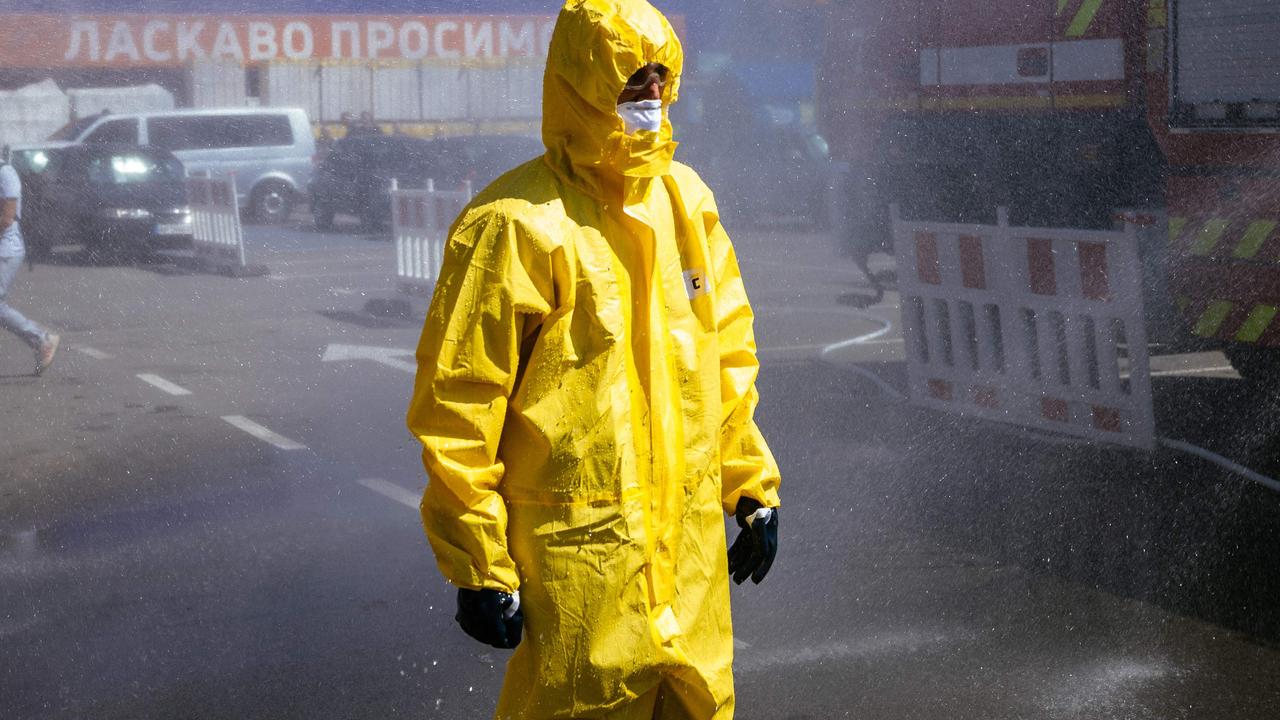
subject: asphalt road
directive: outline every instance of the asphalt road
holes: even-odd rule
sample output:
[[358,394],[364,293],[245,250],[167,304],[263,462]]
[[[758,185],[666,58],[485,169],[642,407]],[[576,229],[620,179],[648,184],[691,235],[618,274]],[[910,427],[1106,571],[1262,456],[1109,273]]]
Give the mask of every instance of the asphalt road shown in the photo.
[[[424,480],[415,443],[402,426],[420,320],[370,315],[366,303],[392,297],[392,253],[387,239],[348,233],[321,235],[299,226],[249,229],[249,258],[270,268],[268,277],[237,279],[185,272],[161,262],[90,268],[70,254],[19,276],[11,300],[65,335],[58,363],[40,379],[29,376],[29,352],[9,335],[0,342],[0,718],[486,718],[492,714],[505,654],[471,643],[453,623],[453,593],[435,569],[415,508]],[[1096,445],[918,409],[900,400],[905,383],[895,297],[865,310],[855,307],[866,282],[826,237],[759,227],[735,234],[756,311],[762,361],[760,422],[784,471],[781,554],[766,583],[733,590],[739,716],[819,720],[830,718],[1263,718],[1280,716],[1280,497],[1220,465],[1165,447],[1151,453]],[[1161,432],[1276,477],[1275,404],[1209,353],[1156,359],[1156,409]]]

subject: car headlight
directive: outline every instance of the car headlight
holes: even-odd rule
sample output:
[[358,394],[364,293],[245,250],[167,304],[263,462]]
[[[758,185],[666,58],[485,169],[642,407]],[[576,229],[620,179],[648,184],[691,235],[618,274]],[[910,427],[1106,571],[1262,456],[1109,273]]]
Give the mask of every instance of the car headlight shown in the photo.
[[102,211],[103,216],[109,219],[126,219],[143,220],[152,218],[152,211],[140,208],[110,208]]

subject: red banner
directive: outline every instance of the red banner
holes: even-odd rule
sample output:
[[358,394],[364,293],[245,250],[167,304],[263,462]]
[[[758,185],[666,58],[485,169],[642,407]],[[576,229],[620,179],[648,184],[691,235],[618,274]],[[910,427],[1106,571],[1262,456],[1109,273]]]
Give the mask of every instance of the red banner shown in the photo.
[[276,61],[470,59],[544,57],[556,18],[541,16],[198,16],[156,15],[84,16],[42,15],[6,15],[0,34],[0,66],[30,68],[81,67],[148,67],[181,66],[199,60],[231,61],[250,65]]

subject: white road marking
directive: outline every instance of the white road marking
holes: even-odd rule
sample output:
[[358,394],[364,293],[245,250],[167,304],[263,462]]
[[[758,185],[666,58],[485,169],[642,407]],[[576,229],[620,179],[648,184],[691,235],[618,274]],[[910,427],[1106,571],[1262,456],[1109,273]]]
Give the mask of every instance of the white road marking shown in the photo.
[[173,396],[184,396],[193,394],[190,391],[157,375],[144,373],[136,376],[139,379]]
[[736,650],[744,650],[750,648],[750,644],[735,637],[734,640],[734,646]]
[[[827,347],[827,344],[805,344],[801,345],[764,347],[759,348],[757,352],[760,356],[765,357],[779,353],[790,353],[820,351]],[[891,339],[874,340],[858,344],[858,347],[874,348],[883,346],[902,345],[905,341],[899,338]]]
[[359,271],[353,271],[322,273],[290,274],[273,274],[268,277],[272,280],[281,281],[309,280],[316,279],[347,278],[359,276],[390,276],[390,272],[383,270]]
[[416,494],[400,486],[378,478],[367,478],[358,480],[359,484],[396,502],[418,511],[421,501],[421,493]]
[[1218,366],[1220,367],[1192,368],[1154,371],[1150,372],[1150,377],[1179,376],[1184,375],[1203,374],[1229,372],[1238,377],[1239,377],[1234,368],[1230,366]]
[[410,373],[416,373],[417,369],[416,363],[398,359],[403,356],[410,356],[414,355],[414,350],[382,347],[329,344],[322,357],[322,362],[347,362],[361,360],[373,361],[395,369]]
[[833,352],[879,339],[893,330],[893,322],[870,314],[859,313],[859,316],[869,321],[881,323],[881,328],[855,337],[828,345],[821,350],[820,355],[825,357]]
[[80,345],[73,345],[71,348],[80,353],[95,359],[102,360],[108,360],[113,358],[112,355],[99,350],[92,347]]
[[283,450],[306,450],[306,446],[282,436],[254,422],[243,416],[233,415],[221,417],[224,421],[260,440]]
[[[824,343],[822,344],[810,344],[786,346],[766,347],[759,348],[758,352],[788,352],[814,350],[821,350],[830,346]],[[905,339],[899,338],[890,338],[873,340],[857,343],[857,345],[866,346],[895,345],[903,344]]]

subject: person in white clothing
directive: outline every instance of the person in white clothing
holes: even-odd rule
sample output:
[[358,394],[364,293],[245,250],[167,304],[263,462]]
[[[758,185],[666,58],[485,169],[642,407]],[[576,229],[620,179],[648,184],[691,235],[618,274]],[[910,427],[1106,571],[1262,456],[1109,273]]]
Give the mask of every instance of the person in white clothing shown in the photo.
[[20,228],[21,206],[21,181],[16,171],[10,164],[4,163],[0,165],[0,326],[15,334],[35,350],[35,372],[38,376],[52,363],[60,340],[59,336],[41,327],[8,304],[7,298],[9,289],[23,263],[25,248]]

